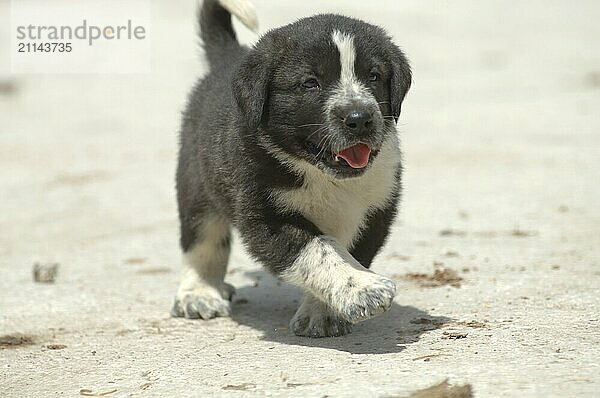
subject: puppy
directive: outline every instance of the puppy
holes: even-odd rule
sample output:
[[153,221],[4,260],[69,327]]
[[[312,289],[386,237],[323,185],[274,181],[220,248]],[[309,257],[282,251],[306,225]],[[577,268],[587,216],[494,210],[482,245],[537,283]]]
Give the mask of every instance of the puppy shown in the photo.
[[257,25],[253,7],[245,0],[205,0],[199,12],[200,34],[211,71],[198,82],[191,92],[181,127],[177,187],[181,240],[185,261],[182,280],[171,312],[173,316],[204,319],[230,315],[230,299],[235,289],[224,281],[231,243],[231,228],[236,227],[249,253],[282,280],[295,284],[304,290],[303,301],[290,323],[290,329],[297,335],[314,337],[337,336],[349,333],[353,324],[382,313],[391,306],[396,290],[395,282],[368,270],[371,262],[385,241],[396,212],[401,182],[401,157],[396,127],[402,103],[411,83],[411,71],[406,58],[383,29],[352,18],[329,14],[312,16],[267,32],[252,49],[238,44],[231,22],[232,13],[252,29]]

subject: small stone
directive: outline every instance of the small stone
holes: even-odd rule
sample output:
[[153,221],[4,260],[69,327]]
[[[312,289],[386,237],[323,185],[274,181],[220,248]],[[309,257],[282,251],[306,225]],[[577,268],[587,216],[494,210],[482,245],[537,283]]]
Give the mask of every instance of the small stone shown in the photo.
[[58,263],[46,264],[35,263],[33,269],[33,278],[35,282],[40,283],[54,283],[58,274],[59,265]]

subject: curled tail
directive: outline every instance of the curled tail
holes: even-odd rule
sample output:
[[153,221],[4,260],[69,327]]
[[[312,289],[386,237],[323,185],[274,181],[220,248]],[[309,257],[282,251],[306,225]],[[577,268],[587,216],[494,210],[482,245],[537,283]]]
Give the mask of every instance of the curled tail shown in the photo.
[[245,26],[254,31],[258,30],[258,22],[254,7],[249,0],[204,0],[198,14],[200,33],[209,62],[213,64],[218,58],[219,53],[230,50],[239,46],[231,21],[231,15],[236,16]]

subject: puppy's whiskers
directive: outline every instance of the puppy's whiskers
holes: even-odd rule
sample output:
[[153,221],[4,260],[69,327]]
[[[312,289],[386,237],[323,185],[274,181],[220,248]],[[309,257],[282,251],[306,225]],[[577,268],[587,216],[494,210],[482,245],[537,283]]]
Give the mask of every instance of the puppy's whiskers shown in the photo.
[[328,147],[332,142],[334,138],[332,135],[326,133],[322,148],[317,155],[317,157],[320,157],[324,155]]
[[295,126],[299,128],[305,127],[316,126],[323,126],[323,123],[314,123],[312,124],[306,124]]
[[326,126],[322,126],[322,127],[317,129],[308,135],[305,139],[305,140],[309,140],[312,136],[318,133],[322,132],[326,130]]
[[318,143],[315,145],[320,148],[322,144],[328,137],[327,133],[326,135],[322,136]]
[[317,148],[320,148],[316,156],[318,159],[321,155],[322,150],[323,151],[324,146],[321,145],[325,143],[328,138],[329,135],[327,134],[322,137],[321,138],[317,144]]

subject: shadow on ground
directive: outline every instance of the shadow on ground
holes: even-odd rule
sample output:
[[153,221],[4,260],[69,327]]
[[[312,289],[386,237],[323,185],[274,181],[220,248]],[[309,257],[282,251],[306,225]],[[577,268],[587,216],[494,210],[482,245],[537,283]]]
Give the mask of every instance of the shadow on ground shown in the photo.
[[263,270],[245,274],[257,282],[253,285],[238,287],[233,301],[232,318],[237,322],[263,332],[262,340],[301,346],[327,348],[357,354],[376,354],[395,353],[403,351],[407,345],[418,341],[422,334],[439,327],[452,319],[445,317],[432,317],[426,311],[410,306],[402,306],[395,303],[389,311],[382,315],[356,325],[350,335],[332,338],[311,338],[295,336],[288,329],[288,323],[294,314],[302,296],[302,292],[295,287],[282,283]]

